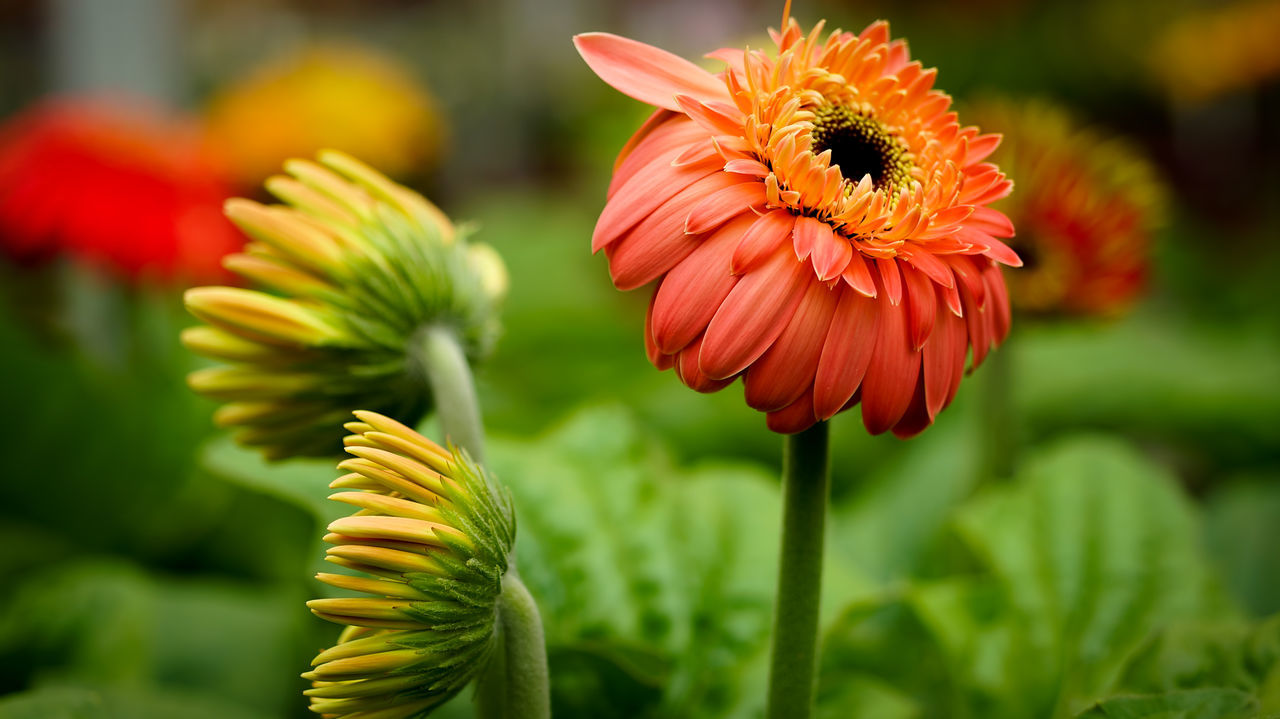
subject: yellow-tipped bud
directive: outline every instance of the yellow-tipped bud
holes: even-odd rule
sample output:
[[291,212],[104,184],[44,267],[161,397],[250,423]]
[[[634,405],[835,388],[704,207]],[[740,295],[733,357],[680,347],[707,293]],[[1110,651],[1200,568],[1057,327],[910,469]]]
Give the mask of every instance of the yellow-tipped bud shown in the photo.
[[287,175],[272,177],[265,184],[285,204],[267,205],[242,198],[227,201],[225,214],[253,239],[244,252],[224,258],[224,266],[272,293],[228,287],[197,287],[185,295],[190,312],[210,326],[183,336],[188,346],[196,352],[233,365],[227,372],[192,375],[191,387],[241,407],[218,415],[220,423],[237,427],[236,440],[262,448],[269,458],[340,453],[342,433],[333,418],[363,406],[416,424],[433,406],[423,367],[422,330],[443,324],[455,332],[469,362],[486,356],[497,333],[496,309],[505,293],[505,270],[493,249],[462,241],[449,218],[424,198],[347,155],[325,150],[317,161],[291,160],[284,164]]
[[358,472],[334,483],[343,489],[330,498],[361,508],[357,514],[333,521],[324,540],[331,544],[326,559],[369,576],[321,573],[316,578],[337,588],[371,596],[311,600],[307,605],[318,617],[359,629],[345,632],[337,645],[321,652],[302,676],[315,682],[308,692],[313,712],[330,716],[420,716],[464,687],[486,663],[494,645],[497,605],[515,536],[514,518],[509,499],[467,456],[443,448],[400,423],[376,413],[360,411],[348,427],[359,434],[347,439],[348,451],[358,456],[341,464]]

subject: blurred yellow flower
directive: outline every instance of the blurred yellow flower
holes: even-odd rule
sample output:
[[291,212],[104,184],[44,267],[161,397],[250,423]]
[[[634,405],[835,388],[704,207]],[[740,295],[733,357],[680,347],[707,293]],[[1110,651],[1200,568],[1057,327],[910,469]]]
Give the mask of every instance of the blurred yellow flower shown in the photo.
[[1202,102],[1233,91],[1262,83],[1280,76],[1280,0],[1264,0],[1238,3],[1187,14],[1171,24],[1158,36],[1149,53],[1149,65],[1156,78],[1176,100],[1189,103]]
[[209,137],[241,182],[256,186],[287,158],[313,155],[321,148],[334,148],[359,157],[393,177],[401,177],[435,163],[441,148],[444,128],[433,99],[419,81],[393,59],[354,45],[320,45],[268,62],[216,93],[207,108]]

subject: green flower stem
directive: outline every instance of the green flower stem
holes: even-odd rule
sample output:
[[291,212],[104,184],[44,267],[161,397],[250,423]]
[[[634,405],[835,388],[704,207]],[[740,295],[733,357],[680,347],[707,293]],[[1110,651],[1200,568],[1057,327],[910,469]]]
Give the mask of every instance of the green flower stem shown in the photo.
[[513,567],[503,579],[503,589],[497,604],[496,646],[494,653],[477,682],[475,701],[479,719],[550,719],[549,679],[543,629],[536,604]]
[[820,422],[800,433],[786,437],[784,448],[783,485],[784,497],[781,553],[774,616],[767,717],[771,719],[808,719],[812,710],[817,662],[817,640],[826,508],[829,490],[828,427],[827,422]]
[[445,438],[465,450],[479,465],[484,463],[484,432],[470,366],[456,333],[450,326],[432,325],[419,330],[420,340],[413,345],[418,353],[417,362],[429,385]]
[[[481,719],[550,719],[549,677],[543,628],[537,606],[512,564],[502,580],[502,592],[497,601],[494,651],[476,683],[477,716]],[[468,452],[475,462],[482,465],[484,454],[484,432],[470,367],[454,329],[437,325],[421,329],[416,359],[429,384],[443,431],[447,438]]]

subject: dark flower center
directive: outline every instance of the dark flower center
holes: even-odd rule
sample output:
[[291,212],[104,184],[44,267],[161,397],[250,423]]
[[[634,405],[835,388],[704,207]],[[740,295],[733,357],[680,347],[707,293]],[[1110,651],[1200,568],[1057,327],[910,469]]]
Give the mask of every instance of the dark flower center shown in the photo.
[[876,188],[895,192],[906,186],[910,179],[911,162],[909,154],[899,141],[881,123],[846,106],[838,105],[826,105],[816,109],[811,134],[815,154],[827,150],[831,150],[831,165],[838,165],[843,178],[856,183],[869,174]]

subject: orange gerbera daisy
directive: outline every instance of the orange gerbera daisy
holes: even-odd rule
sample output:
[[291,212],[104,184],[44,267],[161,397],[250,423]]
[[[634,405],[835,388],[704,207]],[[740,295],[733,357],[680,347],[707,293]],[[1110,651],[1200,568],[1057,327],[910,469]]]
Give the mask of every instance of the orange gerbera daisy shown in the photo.
[[796,433],[860,402],[867,430],[907,437],[924,430],[955,395],[970,348],[975,368],[1010,329],[1009,304],[998,263],[1017,266],[1021,261],[1000,239],[1015,234],[1009,218],[985,205],[1010,193],[1011,184],[995,165],[983,161],[1001,139],[958,124],[949,96],[932,88],[937,71],[910,60],[905,40],[890,40],[888,23],[876,21],[859,34],[836,31],[822,39],[822,22],[806,35],[790,17],[783,32],[771,31],[777,53],[721,49],[709,55],[728,66],[719,76],[647,44],[596,32],[575,37],[578,50],[595,73],[622,92],[659,108],[621,150],[592,247],[605,250],[615,286],[626,291],[658,280],[644,334],[650,360],[661,369],[673,367],[683,382],[697,391],[717,391],[743,375],[747,404],[767,413],[771,430]]
[[997,204],[1022,229],[1014,246],[1028,264],[1008,285],[1014,304],[1020,311],[1042,314],[1109,315],[1126,310],[1141,293],[1147,276],[1152,235],[1162,216],[1163,194],[1152,165],[1127,143],[1080,126],[1064,109],[1039,101],[1016,103],[1006,100],[988,100],[970,109],[984,125],[1003,131],[1005,141],[994,156],[1019,183],[1019,193]]

